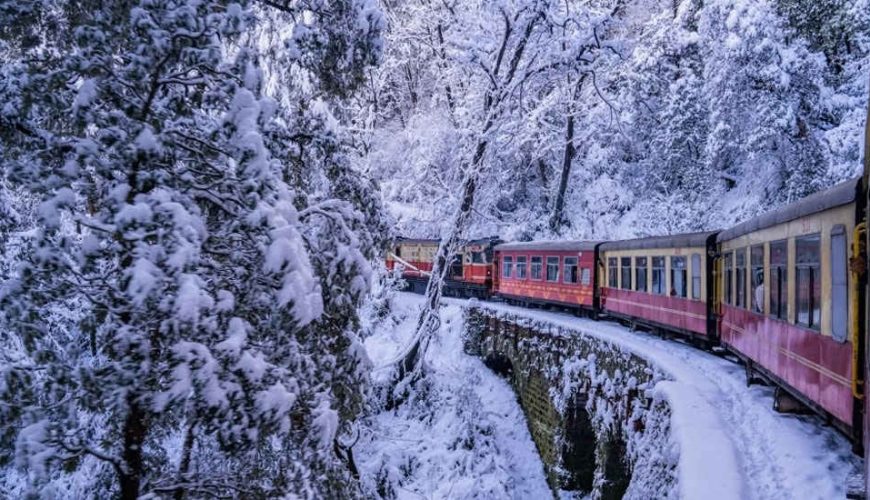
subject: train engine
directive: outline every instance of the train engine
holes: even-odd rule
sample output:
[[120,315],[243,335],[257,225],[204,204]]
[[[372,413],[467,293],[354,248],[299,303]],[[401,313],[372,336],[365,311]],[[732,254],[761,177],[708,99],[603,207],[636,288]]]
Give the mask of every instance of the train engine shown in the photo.
[[[494,237],[464,241],[448,263],[448,273],[442,289],[445,296],[487,298],[491,296],[493,286],[493,273],[494,247],[501,241]],[[440,243],[439,239],[420,239],[398,238],[387,256],[386,265],[389,271],[399,267],[408,290],[417,293],[424,293],[433,273],[434,262]]]

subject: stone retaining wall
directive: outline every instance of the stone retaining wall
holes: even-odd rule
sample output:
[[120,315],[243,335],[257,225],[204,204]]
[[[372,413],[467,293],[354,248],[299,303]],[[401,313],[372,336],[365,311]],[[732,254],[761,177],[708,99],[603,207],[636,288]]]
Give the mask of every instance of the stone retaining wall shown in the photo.
[[[652,387],[665,377],[645,360],[603,340],[547,323],[490,309],[481,304],[466,307],[466,330],[464,345],[466,352],[480,357],[494,370],[509,378],[527,418],[529,430],[545,465],[548,481],[556,496],[561,490],[592,494],[593,498],[608,498],[665,496],[676,490],[676,459],[665,454],[658,460],[653,455],[655,448],[669,449],[669,422],[667,405],[653,394]],[[644,481],[633,481],[637,476],[643,476]]]

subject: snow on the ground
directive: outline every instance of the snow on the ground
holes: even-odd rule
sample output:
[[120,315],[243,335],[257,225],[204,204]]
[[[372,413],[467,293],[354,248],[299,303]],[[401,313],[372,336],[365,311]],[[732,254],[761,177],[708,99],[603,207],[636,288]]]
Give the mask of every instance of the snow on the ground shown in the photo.
[[567,314],[509,306],[501,303],[485,302],[486,307],[551,323],[614,343],[648,360],[673,377],[673,381],[661,382],[658,387],[667,396],[672,412],[672,439],[678,440],[681,455],[679,466],[680,493],[683,498],[826,499],[845,498],[848,475],[861,468],[861,460],[853,454],[848,440],[816,417],[777,413],[772,408],[773,388],[757,385],[747,387],[743,367],[737,363],[672,340],[664,340],[643,332],[632,332],[616,323],[577,318]]
[[[542,463],[527,428],[522,410],[509,383],[486,368],[480,359],[462,353],[463,317],[461,307],[449,305],[442,310],[442,327],[426,354],[433,374],[414,400],[392,411],[383,411],[372,416],[366,423],[360,442],[355,449],[365,488],[382,496],[390,496],[390,492],[400,499],[482,498],[539,499],[552,497],[547,484]],[[409,294],[399,294],[393,299],[395,320],[389,318],[373,328],[373,334],[365,340],[367,352],[376,368],[391,361],[411,338],[423,297]],[[385,374],[375,369],[375,379]]]

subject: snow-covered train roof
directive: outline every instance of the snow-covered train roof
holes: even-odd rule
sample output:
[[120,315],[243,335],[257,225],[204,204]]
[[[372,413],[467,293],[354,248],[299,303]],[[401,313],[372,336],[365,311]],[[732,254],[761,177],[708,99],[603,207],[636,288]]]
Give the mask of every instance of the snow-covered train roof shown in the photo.
[[409,238],[399,237],[395,239],[395,243],[400,244],[430,244],[437,245],[441,242],[439,239],[423,238]]
[[[398,237],[394,240],[396,244],[411,244],[434,245],[439,245],[441,240],[436,238],[414,238]],[[469,240],[460,241],[462,245],[476,245],[493,243],[498,241],[497,237],[494,236],[490,237],[486,237]]]
[[600,246],[602,251],[613,250],[648,249],[661,248],[694,247],[706,247],[709,237],[717,235],[717,231],[709,231],[705,232],[700,232],[640,238],[607,242]]
[[590,241],[565,240],[561,241],[543,241],[521,242],[515,242],[500,244],[495,247],[495,251],[519,251],[523,250],[542,251],[593,251],[600,242],[596,241]]
[[730,240],[743,235],[797,219],[809,215],[852,203],[856,200],[861,178],[859,177],[836,185],[826,190],[815,193],[799,201],[785,206],[748,220],[720,233],[716,240],[720,242]]

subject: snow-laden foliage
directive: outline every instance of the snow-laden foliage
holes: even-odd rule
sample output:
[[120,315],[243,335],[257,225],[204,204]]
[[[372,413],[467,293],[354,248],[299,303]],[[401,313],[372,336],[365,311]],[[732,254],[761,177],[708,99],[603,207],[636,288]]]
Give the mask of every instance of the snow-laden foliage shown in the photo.
[[266,2],[179,0],[80,2],[33,0],[0,3],[0,156],[2,163],[3,266],[0,395],[0,489],[13,496],[135,497],[145,495],[182,497],[298,495],[302,497],[346,497],[358,494],[352,457],[342,441],[365,399],[367,359],[357,339],[357,306],[371,283],[370,262],[376,255],[387,229],[372,185],[350,168],[345,127],[330,111],[356,90],[369,66],[380,59],[383,18],[374,3],[364,0]]
[[[462,178],[482,134],[488,142],[469,235],[499,235],[506,239],[559,235],[582,238],[626,237],[723,227],[851,177],[859,173],[870,64],[870,4],[865,0],[644,0],[630,3],[617,0],[548,1],[505,0],[493,2],[388,2],[385,7],[390,22],[383,65],[371,74],[358,100],[358,145],[364,164],[380,181],[400,231],[411,236],[437,236],[450,227]],[[508,62],[532,12],[540,12],[518,65],[521,78],[502,86],[494,61]],[[484,113],[492,98],[501,97],[498,115]]]

